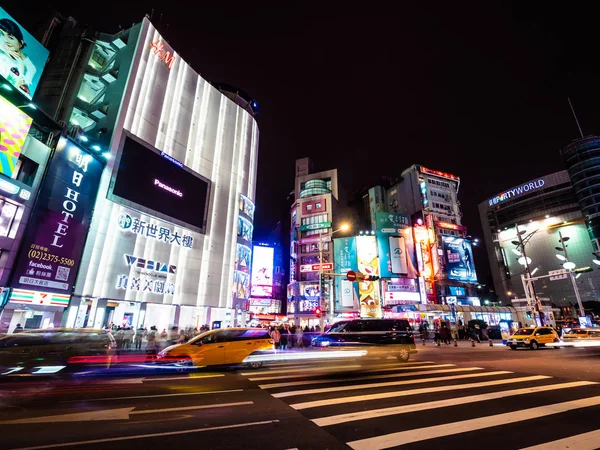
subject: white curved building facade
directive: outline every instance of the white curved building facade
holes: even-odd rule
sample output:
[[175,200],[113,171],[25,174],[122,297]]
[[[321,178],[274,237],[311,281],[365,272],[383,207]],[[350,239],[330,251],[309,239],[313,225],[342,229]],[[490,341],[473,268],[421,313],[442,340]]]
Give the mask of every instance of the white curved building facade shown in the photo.
[[[234,272],[239,271],[240,211],[247,225],[249,202],[253,213],[258,153],[259,130],[254,117],[214,88],[179,57],[145,18],[141,25],[133,59],[111,139],[110,158],[104,171],[92,222],[66,322],[67,326],[101,327],[109,324],[166,328],[176,325],[180,327],[196,327],[216,321],[224,321],[223,325],[242,323],[243,298],[239,299],[239,288],[234,286]],[[155,181],[142,186],[137,177],[142,174],[152,177]]]

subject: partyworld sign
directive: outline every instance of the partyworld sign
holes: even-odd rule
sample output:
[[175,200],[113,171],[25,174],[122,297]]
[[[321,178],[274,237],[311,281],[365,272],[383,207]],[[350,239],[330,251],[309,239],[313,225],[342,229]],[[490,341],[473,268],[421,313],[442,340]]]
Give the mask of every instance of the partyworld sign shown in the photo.
[[493,206],[504,201],[515,198],[523,194],[540,189],[545,185],[545,179],[537,179],[537,180],[530,182],[524,184],[514,188],[508,190],[490,199],[489,200],[489,206]]

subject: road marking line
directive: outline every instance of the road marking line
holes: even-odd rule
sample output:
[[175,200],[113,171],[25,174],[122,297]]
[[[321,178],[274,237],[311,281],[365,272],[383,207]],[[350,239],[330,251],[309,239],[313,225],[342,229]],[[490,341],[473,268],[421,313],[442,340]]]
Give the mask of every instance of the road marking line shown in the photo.
[[394,407],[376,409],[337,415],[313,419],[312,421],[319,426],[325,427],[353,421],[370,419],[376,417],[396,415],[446,407],[509,397],[536,393],[598,384],[597,382],[582,381],[580,382],[574,382],[533,387],[488,393],[469,396],[415,404],[411,404]]
[[220,377],[224,377],[224,374],[211,374],[209,375],[193,375],[178,377],[148,377],[143,379],[144,382],[153,381],[169,381],[176,380],[187,381],[191,380],[209,378]]
[[[396,363],[394,367],[389,368],[389,367],[378,369],[377,368],[361,371],[364,373],[376,372],[391,371],[401,371],[413,369],[433,368],[442,367],[448,367],[455,366],[455,364],[428,365],[414,366],[409,366],[407,367],[404,363],[402,366],[398,366]],[[273,376],[253,378],[249,378],[250,381],[264,381],[269,380],[284,379],[306,377],[307,375],[303,373],[295,372],[295,375],[287,375]],[[361,379],[359,378],[352,378],[355,379]]]
[[596,430],[594,431],[572,436],[562,439],[545,443],[538,445],[529,447],[521,450],[565,450],[569,449],[586,450],[596,450],[600,441],[600,430]]
[[234,392],[242,392],[244,389],[236,389],[232,390],[208,391],[199,392],[185,393],[164,394],[152,395],[138,396],[116,397],[103,398],[79,400],[74,400],[62,401],[58,403],[72,403],[101,401],[120,400],[139,399],[148,398],[169,397],[180,396],[197,395],[214,394]]
[[[276,383],[261,385],[258,386],[262,389],[271,389],[285,387],[309,385],[333,383],[340,382],[351,382],[364,380],[379,379],[394,378],[422,375],[469,371],[478,370],[483,370],[483,368],[477,367],[468,367],[466,368],[460,368],[437,370],[432,370],[415,372],[381,375],[382,376],[374,375],[352,378],[342,378],[323,380],[309,380],[290,382]],[[365,385],[358,385],[358,389]],[[451,364],[441,366],[453,366]]]
[[12,449],[15,450],[40,450],[44,449],[66,447],[80,445],[84,445],[102,443],[138,439],[157,437],[178,435],[196,433],[202,432],[237,428],[253,426],[274,424],[281,422],[278,420],[270,420],[266,421],[254,422],[214,427],[202,428],[196,429],[147,434],[126,436],[74,442],[55,444],[48,444],[40,446],[27,447]]
[[[359,364],[339,366],[308,367],[298,366],[294,366],[288,369],[282,369],[264,370],[239,373],[243,376],[256,376],[272,374],[287,373],[299,371],[306,372],[343,369],[357,368],[374,369],[381,367],[399,367],[398,361],[394,363],[380,364],[376,365],[366,364]],[[402,363],[402,366],[422,364],[432,364],[434,361],[413,361],[415,362]]]
[[321,394],[325,392],[331,392],[348,391],[354,389],[368,389],[381,387],[400,386],[407,384],[417,384],[440,381],[452,380],[456,380],[464,378],[470,378],[487,377],[495,375],[500,375],[512,373],[513,372],[501,371],[494,372],[472,373],[465,375],[453,375],[446,377],[418,378],[414,380],[390,381],[383,383],[360,384],[356,385],[338,386],[326,388],[310,389],[306,389],[299,391],[278,392],[270,395],[275,398],[294,397],[298,395]]
[[[380,400],[386,398],[404,397],[412,395],[425,394],[430,394],[434,392],[440,392],[453,391],[461,389],[471,389],[483,387],[495,386],[503,384],[518,383],[525,383],[528,381],[537,381],[546,379],[551,377],[544,375],[533,375],[535,376],[516,378],[506,378],[502,380],[486,381],[481,381],[477,383],[457,384],[449,386],[437,386],[428,388],[412,389],[408,391],[388,392],[383,392],[378,394],[362,395],[356,395],[352,397],[338,397],[325,400],[319,400],[312,402],[297,403],[289,406],[297,410],[315,408],[322,406],[338,405],[342,404],[358,402],[363,402],[371,400]],[[460,377],[445,377],[445,379],[449,379],[464,378],[464,375]],[[401,382],[404,384],[412,383],[412,379],[410,382]]]
[[533,419],[545,417],[566,412],[577,409],[600,405],[600,396],[547,405],[485,417],[410,430],[350,442],[346,444],[356,450],[367,450],[384,449],[446,436],[460,434],[513,423],[529,421]]
[[246,401],[242,402],[235,402],[218,404],[202,405],[198,405],[186,407],[180,407],[159,409],[145,410],[141,410],[131,411],[129,414],[131,415],[136,414],[159,413],[192,410],[202,409],[219,408],[235,406],[240,406],[251,405],[255,403],[252,401]]

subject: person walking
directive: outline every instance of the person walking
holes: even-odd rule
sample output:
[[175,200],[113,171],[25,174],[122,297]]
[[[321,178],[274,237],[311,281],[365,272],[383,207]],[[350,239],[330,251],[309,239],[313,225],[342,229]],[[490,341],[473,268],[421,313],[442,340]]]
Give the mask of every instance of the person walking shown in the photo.
[[131,327],[127,327],[124,331],[123,336],[123,346],[125,350],[130,350],[132,341],[133,341],[134,332],[132,328]]
[[136,332],[134,338],[134,346],[135,350],[141,350],[143,337],[145,332],[144,328],[140,327],[139,327]]
[[287,350],[288,348],[289,341],[291,337],[291,335],[288,324],[285,324],[281,330],[280,331],[280,348],[283,350]]
[[157,338],[156,334],[157,330],[155,326],[152,326],[149,331],[147,335],[147,340],[146,349],[147,353],[152,354],[156,353],[157,345]]
[[281,335],[277,327],[273,327],[270,333],[271,339],[273,340],[275,349],[279,349],[280,347],[280,341]]
[[301,326],[297,326],[296,329],[295,336],[296,340],[296,344],[298,348],[302,348],[303,346],[302,334],[303,334]]

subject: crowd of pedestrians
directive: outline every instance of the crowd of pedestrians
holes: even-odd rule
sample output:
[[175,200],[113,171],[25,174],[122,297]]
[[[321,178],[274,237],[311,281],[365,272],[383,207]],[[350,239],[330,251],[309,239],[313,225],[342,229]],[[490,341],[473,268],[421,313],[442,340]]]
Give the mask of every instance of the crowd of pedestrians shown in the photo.
[[303,328],[300,326],[290,325],[286,323],[278,326],[272,326],[268,327],[270,336],[274,342],[275,349],[285,350],[293,348],[302,348],[306,346],[304,339],[304,335],[310,333],[320,333],[321,330],[319,325],[310,327],[306,326]]
[[115,340],[117,350],[131,350],[140,351],[145,350],[153,352],[157,352],[168,346],[185,342],[194,337],[209,330],[208,325],[204,325],[199,328],[190,328],[180,329],[176,326],[171,327],[168,332],[166,328],[159,332],[156,326],[151,326],[150,329],[143,327],[136,329],[134,327],[120,326],[110,324],[106,329],[111,332]]

